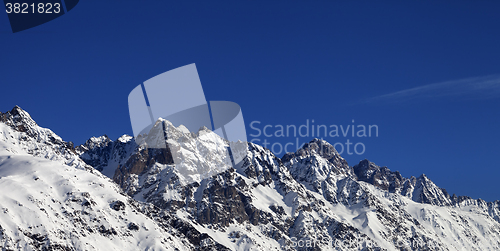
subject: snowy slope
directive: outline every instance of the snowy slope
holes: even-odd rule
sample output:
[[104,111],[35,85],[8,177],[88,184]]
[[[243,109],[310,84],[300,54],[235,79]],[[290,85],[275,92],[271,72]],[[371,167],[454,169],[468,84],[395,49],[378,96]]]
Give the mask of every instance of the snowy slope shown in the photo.
[[49,129],[38,126],[28,113],[16,105],[11,111],[4,113],[0,113],[0,141],[16,147],[7,147],[13,154],[20,149],[31,155],[36,156],[55,161],[82,169],[90,167],[80,159],[71,142],[65,142],[57,135]]
[[[317,248],[327,250],[499,250],[499,223],[482,208],[477,207],[475,211],[465,210],[461,207],[452,205],[453,199],[424,175],[418,178],[407,179],[367,161],[368,168],[363,168],[362,164],[350,168],[327,141],[313,140],[302,149],[279,159],[268,150],[254,144],[250,144],[243,164],[195,184],[187,185],[179,184],[174,164],[140,160],[145,164],[140,172],[128,176],[122,187],[137,200],[153,203],[166,211],[193,222],[196,229],[209,235],[218,242],[234,250],[311,250]],[[202,151],[192,147],[193,156],[198,160],[205,156],[213,156],[215,148]],[[171,154],[167,148],[165,155]],[[398,185],[392,184],[401,181]]]
[[[227,142],[205,128],[191,134],[181,127],[175,128],[167,121],[159,119],[154,130],[166,130],[168,137],[146,139],[138,145],[130,136],[125,135],[114,141],[105,136],[91,138],[83,145],[75,148],[47,129],[39,127],[25,111],[17,107],[0,116],[0,188],[3,192],[0,196],[0,246],[6,250],[41,250],[45,249],[66,250],[193,250],[500,250],[500,201],[487,202],[463,196],[451,196],[425,176],[405,178],[398,173],[365,160],[351,168],[327,141],[314,139],[296,152],[278,158],[270,151],[258,145]],[[232,167],[225,150],[230,143],[243,160],[239,165]],[[181,143],[162,149],[147,148],[155,140],[170,140]],[[174,161],[175,156],[183,156],[181,165]],[[201,174],[210,174],[209,179]],[[186,174],[191,175],[187,183]]]
[[79,153],[81,159],[101,172],[108,177],[113,178],[116,169],[126,161],[136,149],[137,147],[133,138],[125,134],[114,142],[105,135],[98,137],[93,137],[86,141],[83,145],[76,147],[76,152]]
[[51,161],[42,159],[25,154],[20,154],[20,148],[17,154],[12,154],[13,147],[0,141],[0,211],[0,246],[6,249],[17,250],[39,250],[43,248],[61,249],[65,247],[69,250],[126,250],[133,246],[143,250],[150,248],[157,250],[172,250],[176,248],[189,250],[189,243],[174,237],[165,231],[152,220],[141,213],[128,203],[129,198],[121,194],[119,188],[108,180],[91,173]]
[[[39,127],[34,123],[25,124],[21,122],[14,126],[1,121],[0,126],[0,184],[0,244],[0,250],[224,250],[225,248],[177,217],[168,217],[161,214],[159,209],[154,206],[134,201],[121,190],[117,184],[80,160],[73,151],[60,147],[67,144],[49,130]],[[16,107],[24,118],[30,118],[28,114]],[[69,157],[75,161],[70,162],[64,157]],[[19,132],[19,126],[25,127]],[[47,154],[41,154],[44,148]]]

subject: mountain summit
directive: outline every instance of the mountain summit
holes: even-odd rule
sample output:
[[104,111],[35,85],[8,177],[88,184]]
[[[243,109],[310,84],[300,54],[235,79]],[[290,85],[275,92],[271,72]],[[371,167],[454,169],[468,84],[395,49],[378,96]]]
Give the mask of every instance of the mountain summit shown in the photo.
[[[230,143],[205,129],[195,132],[186,132],[185,128],[170,126],[170,122],[160,119],[157,123],[167,129],[183,143],[159,149],[148,147],[149,140],[137,141],[126,135],[114,140],[106,136],[92,137],[82,145],[75,147],[48,129],[39,127],[24,110],[16,106],[12,111],[0,114],[0,189],[5,192],[0,197],[0,247],[6,250],[251,250],[500,250],[500,201],[488,202],[463,196],[450,195],[425,176],[405,178],[400,173],[364,160],[351,167],[327,141],[314,139],[294,153],[288,153],[280,159],[267,149],[252,143],[236,152],[243,160],[240,165],[232,166],[223,151]],[[212,176],[185,182],[185,170],[192,170],[195,174],[208,173]],[[185,158],[181,168],[172,159],[180,152]]]

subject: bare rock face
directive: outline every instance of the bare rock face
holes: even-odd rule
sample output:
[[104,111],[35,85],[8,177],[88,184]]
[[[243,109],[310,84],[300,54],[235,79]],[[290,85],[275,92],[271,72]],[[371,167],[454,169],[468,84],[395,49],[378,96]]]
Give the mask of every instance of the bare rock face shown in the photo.
[[77,168],[90,170],[92,168],[79,158],[79,155],[76,151],[72,142],[65,142],[57,135],[49,129],[40,127],[31,117],[26,111],[22,110],[19,106],[15,106],[11,111],[4,113],[0,113],[0,125],[3,127],[0,139],[10,145],[14,145],[31,155],[60,162]]
[[[228,245],[229,249],[236,249],[244,243],[260,250],[272,248],[274,243],[279,243],[276,248],[280,250],[321,250],[338,247],[344,250],[383,250],[389,247],[404,250],[430,249],[435,250],[447,250],[451,245],[429,233],[425,223],[430,219],[428,215],[440,214],[422,206],[416,215],[414,206],[423,203],[442,206],[447,197],[445,193],[424,176],[407,179],[385,167],[381,168],[367,160],[352,168],[337,154],[322,151],[321,147],[328,147],[328,143],[314,140],[298,151],[279,159],[268,150],[253,144],[249,144],[247,156],[241,165],[218,174],[201,182],[186,186],[179,182],[173,165],[156,163],[148,167],[124,188],[137,200],[152,203],[167,213],[176,214],[180,212],[200,229],[213,233],[213,238],[224,244],[225,235],[235,246]],[[458,219],[462,223],[469,222],[472,218],[453,211],[450,217]],[[131,183],[135,184],[133,190],[128,190]],[[495,237],[499,234],[498,230],[492,230]],[[473,231],[467,230],[469,235],[474,235]],[[377,229],[377,223],[384,227]],[[345,210],[351,213],[345,215]]]
[[288,153],[283,156],[282,161],[285,163],[294,162],[289,165],[294,176],[311,177],[303,173],[299,175],[297,172],[303,172],[304,168],[300,168],[304,165],[316,166],[316,170],[314,170],[316,177],[311,179],[323,179],[330,174],[338,176],[353,176],[353,170],[342,157],[341,157],[333,146],[324,140],[315,139],[305,145],[295,153]]
[[393,193],[400,190],[404,182],[403,178],[398,171],[392,172],[386,167],[380,167],[369,161],[365,159],[358,164],[353,167],[355,175],[359,181],[363,181],[371,184],[379,188]]
[[[75,148],[48,129],[39,127],[24,110],[16,107],[12,111],[0,114],[0,186],[5,193],[0,194],[0,241],[7,249],[48,250],[109,250],[109,246],[117,250],[149,249],[154,250],[495,250],[500,249],[500,201],[489,202],[464,196],[450,195],[425,176],[405,178],[400,173],[364,160],[351,168],[327,141],[314,139],[296,152],[287,154],[280,159],[267,149],[251,143],[236,154],[244,159],[237,165],[231,166],[224,149],[235,142],[227,142],[203,128],[195,133],[169,126],[169,121],[159,120],[156,129],[169,130],[170,137],[145,140],[137,144],[132,137],[125,135],[114,141],[105,136],[91,138],[84,144]],[[163,148],[151,147],[148,143],[171,139],[179,143]],[[182,165],[175,161],[175,156],[183,156]],[[187,182],[186,174],[194,176]],[[213,174],[205,178],[200,174]]]
[[28,133],[28,135],[32,136],[36,135],[36,129],[38,126],[28,113],[23,110],[18,106],[15,106],[11,111],[4,113],[0,113],[0,121],[11,127],[16,131],[21,132]]
[[[59,162],[29,155],[21,148],[0,140],[0,190],[3,191],[0,195],[0,245],[3,250],[146,250],[224,250],[224,247],[214,241],[211,237],[203,235],[184,221],[174,217],[170,220],[160,219],[159,209],[133,200],[121,191],[118,185],[96,171],[75,168]],[[184,232],[174,227],[186,224]]]
[[402,177],[398,171],[394,172],[390,171],[387,167],[380,167],[373,163],[367,160],[363,160],[358,164],[353,167],[355,173],[358,181],[366,182],[391,193],[397,193],[407,197],[416,202],[441,206],[449,206],[454,204],[450,196],[445,189],[440,188],[436,185],[424,174],[417,178],[413,177],[407,178]]

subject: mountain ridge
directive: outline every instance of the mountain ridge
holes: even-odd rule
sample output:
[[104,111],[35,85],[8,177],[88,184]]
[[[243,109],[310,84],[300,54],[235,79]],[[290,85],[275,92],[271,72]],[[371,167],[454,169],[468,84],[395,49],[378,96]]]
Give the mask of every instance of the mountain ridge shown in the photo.
[[[90,173],[107,184],[113,180],[126,198],[125,207],[134,207],[162,228],[176,226],[183,229],[175,242],[151,249],[164,250],[184,242],[186,250],[224,248],[231,250],[483,250],[500,248],[499,201],[487,202],[463,196],[451,196],[425,176],[403,178],[400,173],[364,160],[351,168],[327,141],[314,139],[297,151],[278,158],[268,149],[250,142],[245,149],[234,147],[243,158],[241,165],[232,166],[218,146],[235,143],[225,142],[206,129],[202,135],[194,133],[186,134],[182,128],[168,127],[170,134],[191,144],[181,144],[161,149],[148,148],[148,140],[138,144],[129,136],[123,136],[114,141],[105,136],[91,138],[82,145],[75,147],[60,140],[50,130],[41,128],[28,118],[29,114],[15,107],[16,111],[0,113],[0,141],[4,150],[0,158],[25,153],[40,158],[44,158]],[[175,153],[190,152],[186,168],[217,170],[210,178],[186,183],[183,174],[173,160]],[[108,208],[120,210],[122,204],[110,203]],[[217,169],[218,165],[227,165],[227,168]]]

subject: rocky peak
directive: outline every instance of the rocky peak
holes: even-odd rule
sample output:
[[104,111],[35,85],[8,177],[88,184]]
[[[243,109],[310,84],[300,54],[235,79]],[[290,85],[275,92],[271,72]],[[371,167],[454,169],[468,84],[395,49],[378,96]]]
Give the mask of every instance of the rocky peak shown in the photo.
[[12,128],[16,131],[30,133],[28,134],[33,135],[36,127],[39,127],[36,123],[27,112],[20,107],[16,105],[12,110],[5,113],[0,113],[0,121],[4,123]]
[[365,159],[358,164],[353,167],[355,175],[357,176],[358,181],[363,181],[371,184],[382,189],[390,192],[394,192],[399,191],[403,184],[404,179],[398,171],[393,172],[386,167],[380,167],[376,165],[376,164]]
[[0,129],[0,133],[11,136],[7,137],[3,137],[3,141],[15,145],[21,149],[26,153],[35,156],[62,162],[71,166],[85,168],[91,168],[79,159],[72,142],[65,142],[57,135],[49,129],[38,126],[28,113],[18,106],[15,106],[12,110],[5,113],[0,113],[0,121],[3,125]]
[[[73,165],[82,159],[115,181],[132,199],[117,188],[107,197],[101,197],[112,185],[100,175],[95,180],[81,172],[74,176],[72,168],[58,167],[66,173],[64,187],[79,184],[76,193],[61,193],[44,186],[46,195],[40,195],[41,200],[54,197],[74,209],[70,214],[48,215],[54,219],[69,218],[66,227],[75,223],[74,229],[87,229],[86,236],[101,233],[106,236],[139,236],[140,240],[148,242],[153,239],[143,234],[162,227],[174,236],[164,235],[167,244],[176,236],[183,239],[182,244],[188,250],[224,250],[223,243],[230,250],[379,250],[461,250],[498,250],[500,233],[500,202],[487,202],[466,197],[449,196],[444,189],[439,188],[426,176],[404,178],[398,173],[364,159],[352,169],[328,142],[316,138],[294,153],[290,153],[279,159],[270,150],[251,143],[242,145],[244,156],[242,163],[234,166],[225,158],[228,143],[206,128],[191,133],[183,126],[176,127],[161,118],[152,130],[163,134],[156,138],[157,142],[175,139],[176,144],[168,144],[169,148],[150,148],[145,134],[140,145],[130,136],[125,135],[114,141],[105,136],[91,138],[79,149],[87,149],[78,156],[68,151],[64,145],[51,143],[48,137],[59,138],[55,134],[34,124],[30,127],[38,137],[32,137],[16,128],[0,123],[0,132],[10,136],[0,138],[0,143],[25,149],[30,154]],[[184,184],[179,169],[181,165],[199,173],[200,168],[232,167],[197,182]],[[26,124],[32,118],[19,108],[0,116],[11,125]],[[31,194],[39,194],[39,189],[28,182],[54,182],[54,174],[32,176],[32,171],[25,179]],[[104,213],[115,217],[111,225],[101,226],[104,222],[86,221],[84,216],[74,219],[80,212],[95,218]],[[312,248],[293,248],[293,240],[324,240]],[[38,235],[30,235],[26,238],[53,244],[54,236],[49,234],[42,238]],[[12,211],[25,217],[26,213],[18,202],[10,199]],[[161,226],[147,225],[138,219],[137,213],[143,214]],[[54,205],[30,212],[42,212],[36,219],[44,218],[48,209],[59,209],[60,205]],[[185,162],[178,164],[173,161],[173,154],[183,154]],[[123,221],[122,215],[131,216],[134,212],[134,221]],[[0,242],[7,243],[2,239],[3,223],[0,229]],[[442,211],[437,207],[444,205],[451,206]],[[29,197],[23,194],[15,200]],[[121,250],[129,250],[130,246],[124,246]],[[139,248],[134,242],[133,238],[131,246]],[[10,219],[4,208],[3,215]],[[88,227],[80,228],[83,221]],[[15,230],[19,225],[10,224]],[[32,203],[25,200],[22,204]]]
[[[324,180],[329,175],[353,176],[352,168],[348,165],[346,160],[342,158],[331,144],[323,140],[318,139],[314,139],[305,145],[294,153],[287,153],[282,157],[282,161],[290,170],[293,175],[304,177],[314,175],[310,178]],[[307,170],[312,168],[315,170]]]
[[424,174],[415,179],[410,179],[413,187],[413,191],[411,197],[415,202],[417,202],[434,205],[443,206],[447,206],[452,204],[449,194],[443,189],[439,187],[433,182]]
[[112,141],[107,135],[103,135],[103,136],[96,137],[92,137],[86,141],[83,145],[85,147],[90,150],[96,148],[96,147],[100,148],[109,145]]
[[304,144],[303,147],[298,150],[294,153],[292,153],[292,156],[305,156],[315,154],[317,154],[323,158],[333,163],[337,162],[342,165],[347,163],[339,154],[336,150],[333,145],[324,140],[315,138],[309,142]]
[[453,200],[460,200],[457,198],[452,198],[445,189],[439,187],[424,174],[423,174],[417,178],[413,176],[409,178],[405,178],[397,171],[393,172],[386,167],[379,167],[376,164],[365,159],[353,167],[355,175],[357,176],[358,181],[366,182],[386,191],[400,194],[409,198],[416,202],[434,205],[443,206],[453,205]]
[[107,135],[96,137],[92,137],[83,144],[75,148],[79,154],[79,157],[86,163],[91,166],[100,171],[106,176],[113,178],[115,171],[126,163],[128,159],[134,157],[132,152],[136,151],[140,154],[143,149],[138,146],[132,136],[125,135],[121,136],[115,141],[111,140]]

